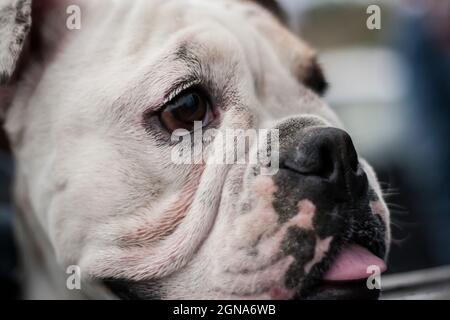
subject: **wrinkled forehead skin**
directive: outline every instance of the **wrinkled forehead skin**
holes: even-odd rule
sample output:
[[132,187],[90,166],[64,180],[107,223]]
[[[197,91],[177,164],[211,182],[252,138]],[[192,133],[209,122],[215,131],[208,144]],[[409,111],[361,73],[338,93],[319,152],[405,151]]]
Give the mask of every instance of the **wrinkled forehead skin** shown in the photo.
[[[48,236],[60,263],[80,265],[84,276],[101,279],[123,279],[138,287],[144,297],[192,298],[233,296],[266,297],[267,284],[247,279],[242,270],[255,270],[272,262],[289,226],[301,223],[295,220],[280,228],[270,200],[277,188],[272,181],[249,177],[250,166],[175,165],[171,161],[170,135],[155,124],[150,130],[142,125],[143,114],[150,109],[160,106],[184,84],[200,83],[207,87],[221,111],[220,128],[271,128],[291,117],[300,116],[324,126],[342,127],[336,116],[315,93],[303,84],[309,73],[315,56],[314,51],[293,35],[272,15],[251,1],[224,0],[106,1],[79,1],[82,17],[80,30],[67,31],[43,64],[32,65],[26,73],[6,118],[6,125],[18,162],[16,196],[25,213],[35,215]],[[276,267],[259,276],[283,283],[283,276],[293,259],[289,256],[277,260]],[[273,237],[259,244],[264,254],[250,260],[252,244],[268,225]],[[381,200],[381,193],[372,170],[364,163],[371,187]],[[249,214],[244,217],[238,203],[243,205],[248,201],[247,210],[267,212],[263,218]],[[385,222],[388,214],[383,202],[379,211]],[[44,36],[51,40],[52,33],[43,27]],[[261,285],[257,293],[248,288]],[[267,190],[259,190],[257,185],[265,185]]]

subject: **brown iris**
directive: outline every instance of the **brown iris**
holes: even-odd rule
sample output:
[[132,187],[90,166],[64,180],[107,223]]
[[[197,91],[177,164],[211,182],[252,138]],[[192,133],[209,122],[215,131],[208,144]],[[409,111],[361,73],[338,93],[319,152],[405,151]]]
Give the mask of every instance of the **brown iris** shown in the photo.
[[208,125],[207,123],[211,109],[208,99],[199,89],[191,89],[181,94],[168,103],[164,108],[160,114],[160,121],[171,133],[177,129],[185,129],[191,132],[194,127],[194,121],[203,121],[202,126]]

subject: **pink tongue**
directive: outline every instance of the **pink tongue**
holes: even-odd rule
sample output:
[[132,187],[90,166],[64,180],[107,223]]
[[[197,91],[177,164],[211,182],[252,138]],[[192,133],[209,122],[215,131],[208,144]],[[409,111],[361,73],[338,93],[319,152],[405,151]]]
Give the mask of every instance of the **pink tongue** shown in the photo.
[[373,269],[368,269],[368,267],[374,265],[379,267],[380,272],[384,272],[387,268],[383,260],[376,256],[366,249],[361,246],[354,244],[350,244],[343,249],[339,254],[337,258],[333,263],[331,267],[324,276],[324,280],[337,281],[357,280],[367,278],[373,273]]

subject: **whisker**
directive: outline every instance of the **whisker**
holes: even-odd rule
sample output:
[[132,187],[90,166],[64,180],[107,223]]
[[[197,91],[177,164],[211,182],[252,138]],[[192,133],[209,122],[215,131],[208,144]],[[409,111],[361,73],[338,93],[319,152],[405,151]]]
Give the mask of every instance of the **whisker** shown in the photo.
[[389,208],[389,212],[391,213],[391,217],[394,216],[401,216],[403,217],[408,216],[410,215],[410,211],[406,210],[402,210]]
[[402,210],[406,210],[408,209],[404,206],[399,204],[394,203],[386,202],[386,204],[390,209],[393,208],[399,209]]
[[396,191],[392,191],[386,192],[388,191],[382,191],[383,198],[384,197],[396,196],[400,194],[400,192]]
[[403,246],[405,242],[407,242],[410,237],[410,235],[406,235],[402,238],[395,238],[393,235],[391,238],[391,244],[396,246],[399,247]]

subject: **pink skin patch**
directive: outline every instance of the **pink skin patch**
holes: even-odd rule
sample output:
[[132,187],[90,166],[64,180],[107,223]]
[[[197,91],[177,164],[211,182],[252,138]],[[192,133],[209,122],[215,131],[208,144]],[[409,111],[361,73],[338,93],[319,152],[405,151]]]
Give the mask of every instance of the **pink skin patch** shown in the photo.
[[254,186],[254,190],[258,195],[262,197],[271,199],[273,195],[277,190],[277,187],[274,182],[273,179],[267,176],[259,176],[253,181]]
[[316,208],[313,203],[309,200],[306,199],[304,200],[299,201],[298,206],[299,212],[297,218],[297,224],[302,227],[311,230],[313,229],[313,219],[316,209]]
[[294,290],[291,290],[284,287],[285,286],[275,285],[269,292],[270,298],[274,300],[284,300],[289,299],[293,297],[295,293]]
[[328,237],[324,239],[320,239],[319,237],[316,237],[316,241],[315,250],[314,256],[312,260],[305,264],[304,271],[305,269],[305,273],[308,273],[314,265],[321,261],[324,257],[327,252],[328,252],[330,244],[332,240],[332,236]]

